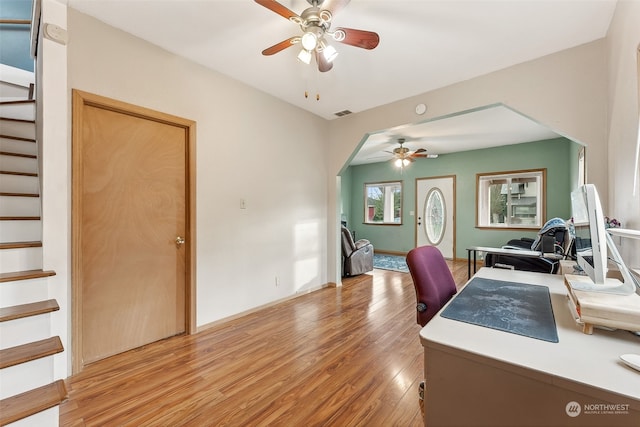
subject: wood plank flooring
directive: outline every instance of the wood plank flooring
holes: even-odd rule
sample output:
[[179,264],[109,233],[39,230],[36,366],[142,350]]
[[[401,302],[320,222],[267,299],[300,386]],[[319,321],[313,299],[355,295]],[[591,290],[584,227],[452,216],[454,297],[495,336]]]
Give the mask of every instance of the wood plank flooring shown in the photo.
[[[418,335],[420,328],[415,321],[415,291],[409,274],[376,269],[371,273],[344,280],[342,288],[325,288],[225,323],[194,335],[174,337],[88,365],[80,374],[67,379],[68,400],[60,406],[60,426],[419,426],[423,425],[417,387],[422,378],[423,354]],[[454,261],[450,265],[459,286],[466,281],[466,262]]]

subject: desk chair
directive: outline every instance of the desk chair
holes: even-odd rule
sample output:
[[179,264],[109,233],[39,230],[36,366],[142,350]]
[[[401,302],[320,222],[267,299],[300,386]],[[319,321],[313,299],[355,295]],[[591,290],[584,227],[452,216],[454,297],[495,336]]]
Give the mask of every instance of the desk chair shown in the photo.
[[[406,261],[415,287],[417,303],[417,323],[421,326],[425,326],[435,315],[457,292],[455,282],[450,270],[440,250],[433,246],[423,246],[412,249],[406,256]],[[419,384],[419,397],[422,402],[424,398],[424,380]]]
[[422,246],[413,249],[406,255],[406,261],[415,287],[417,303],[416,307],[417,311],[417,323],[423,326],[457,293],[456,285],[450,270],[442,254],[439,249],[433,246]]

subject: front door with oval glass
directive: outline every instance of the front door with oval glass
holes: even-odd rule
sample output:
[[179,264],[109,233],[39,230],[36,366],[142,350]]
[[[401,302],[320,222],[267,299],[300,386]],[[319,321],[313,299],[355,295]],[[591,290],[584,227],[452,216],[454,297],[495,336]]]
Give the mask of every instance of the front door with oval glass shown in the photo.
[[438,247],[445,258],[451,259],[455,258],[455,176],[447,176],[432,178],[421,178],[416,180],[416,246],[430,245]]

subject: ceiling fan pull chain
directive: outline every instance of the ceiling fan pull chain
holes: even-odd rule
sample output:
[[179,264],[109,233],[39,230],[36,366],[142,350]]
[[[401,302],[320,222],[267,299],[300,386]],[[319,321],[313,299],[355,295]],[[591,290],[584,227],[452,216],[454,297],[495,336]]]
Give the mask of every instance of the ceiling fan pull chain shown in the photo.
[[[320,73],[318,68],[316,67],[314,70],[314,82],[316,90],[316,101],[318,101],[320,100],[320,96],[319,91],[320,91],[319,86],[319,77]],[[316,61],[318,58],[319,57],[316,57]]]

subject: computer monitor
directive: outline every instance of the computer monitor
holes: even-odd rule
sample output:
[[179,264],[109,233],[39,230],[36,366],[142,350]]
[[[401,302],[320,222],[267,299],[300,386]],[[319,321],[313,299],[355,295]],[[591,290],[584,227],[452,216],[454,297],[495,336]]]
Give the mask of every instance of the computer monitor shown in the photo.
[[[570,284],[575,289],[589,291],[622,294],[628,295],[635,292],[635,285],[625,264],[618,252],[612,239],[606,230],[602,208],[596,187],[591,183],[580,187],[571,193],[572,212],[575,230],[575,238],[574,243],[576,251],[576,259],[578,264],[591,280],[592,283],[581,282]],[[620,272],[624,281],[607,278],[608,266],[608,257],[609,251]]]
[[589,184],[580,187],[571,193],[572,214],[575,231],[575,238],[574,243],[576,251],[577,263],[595,284],[604,284],[607,272],[607,253],[606,232],[603,214],[597,190],[593,184]]

